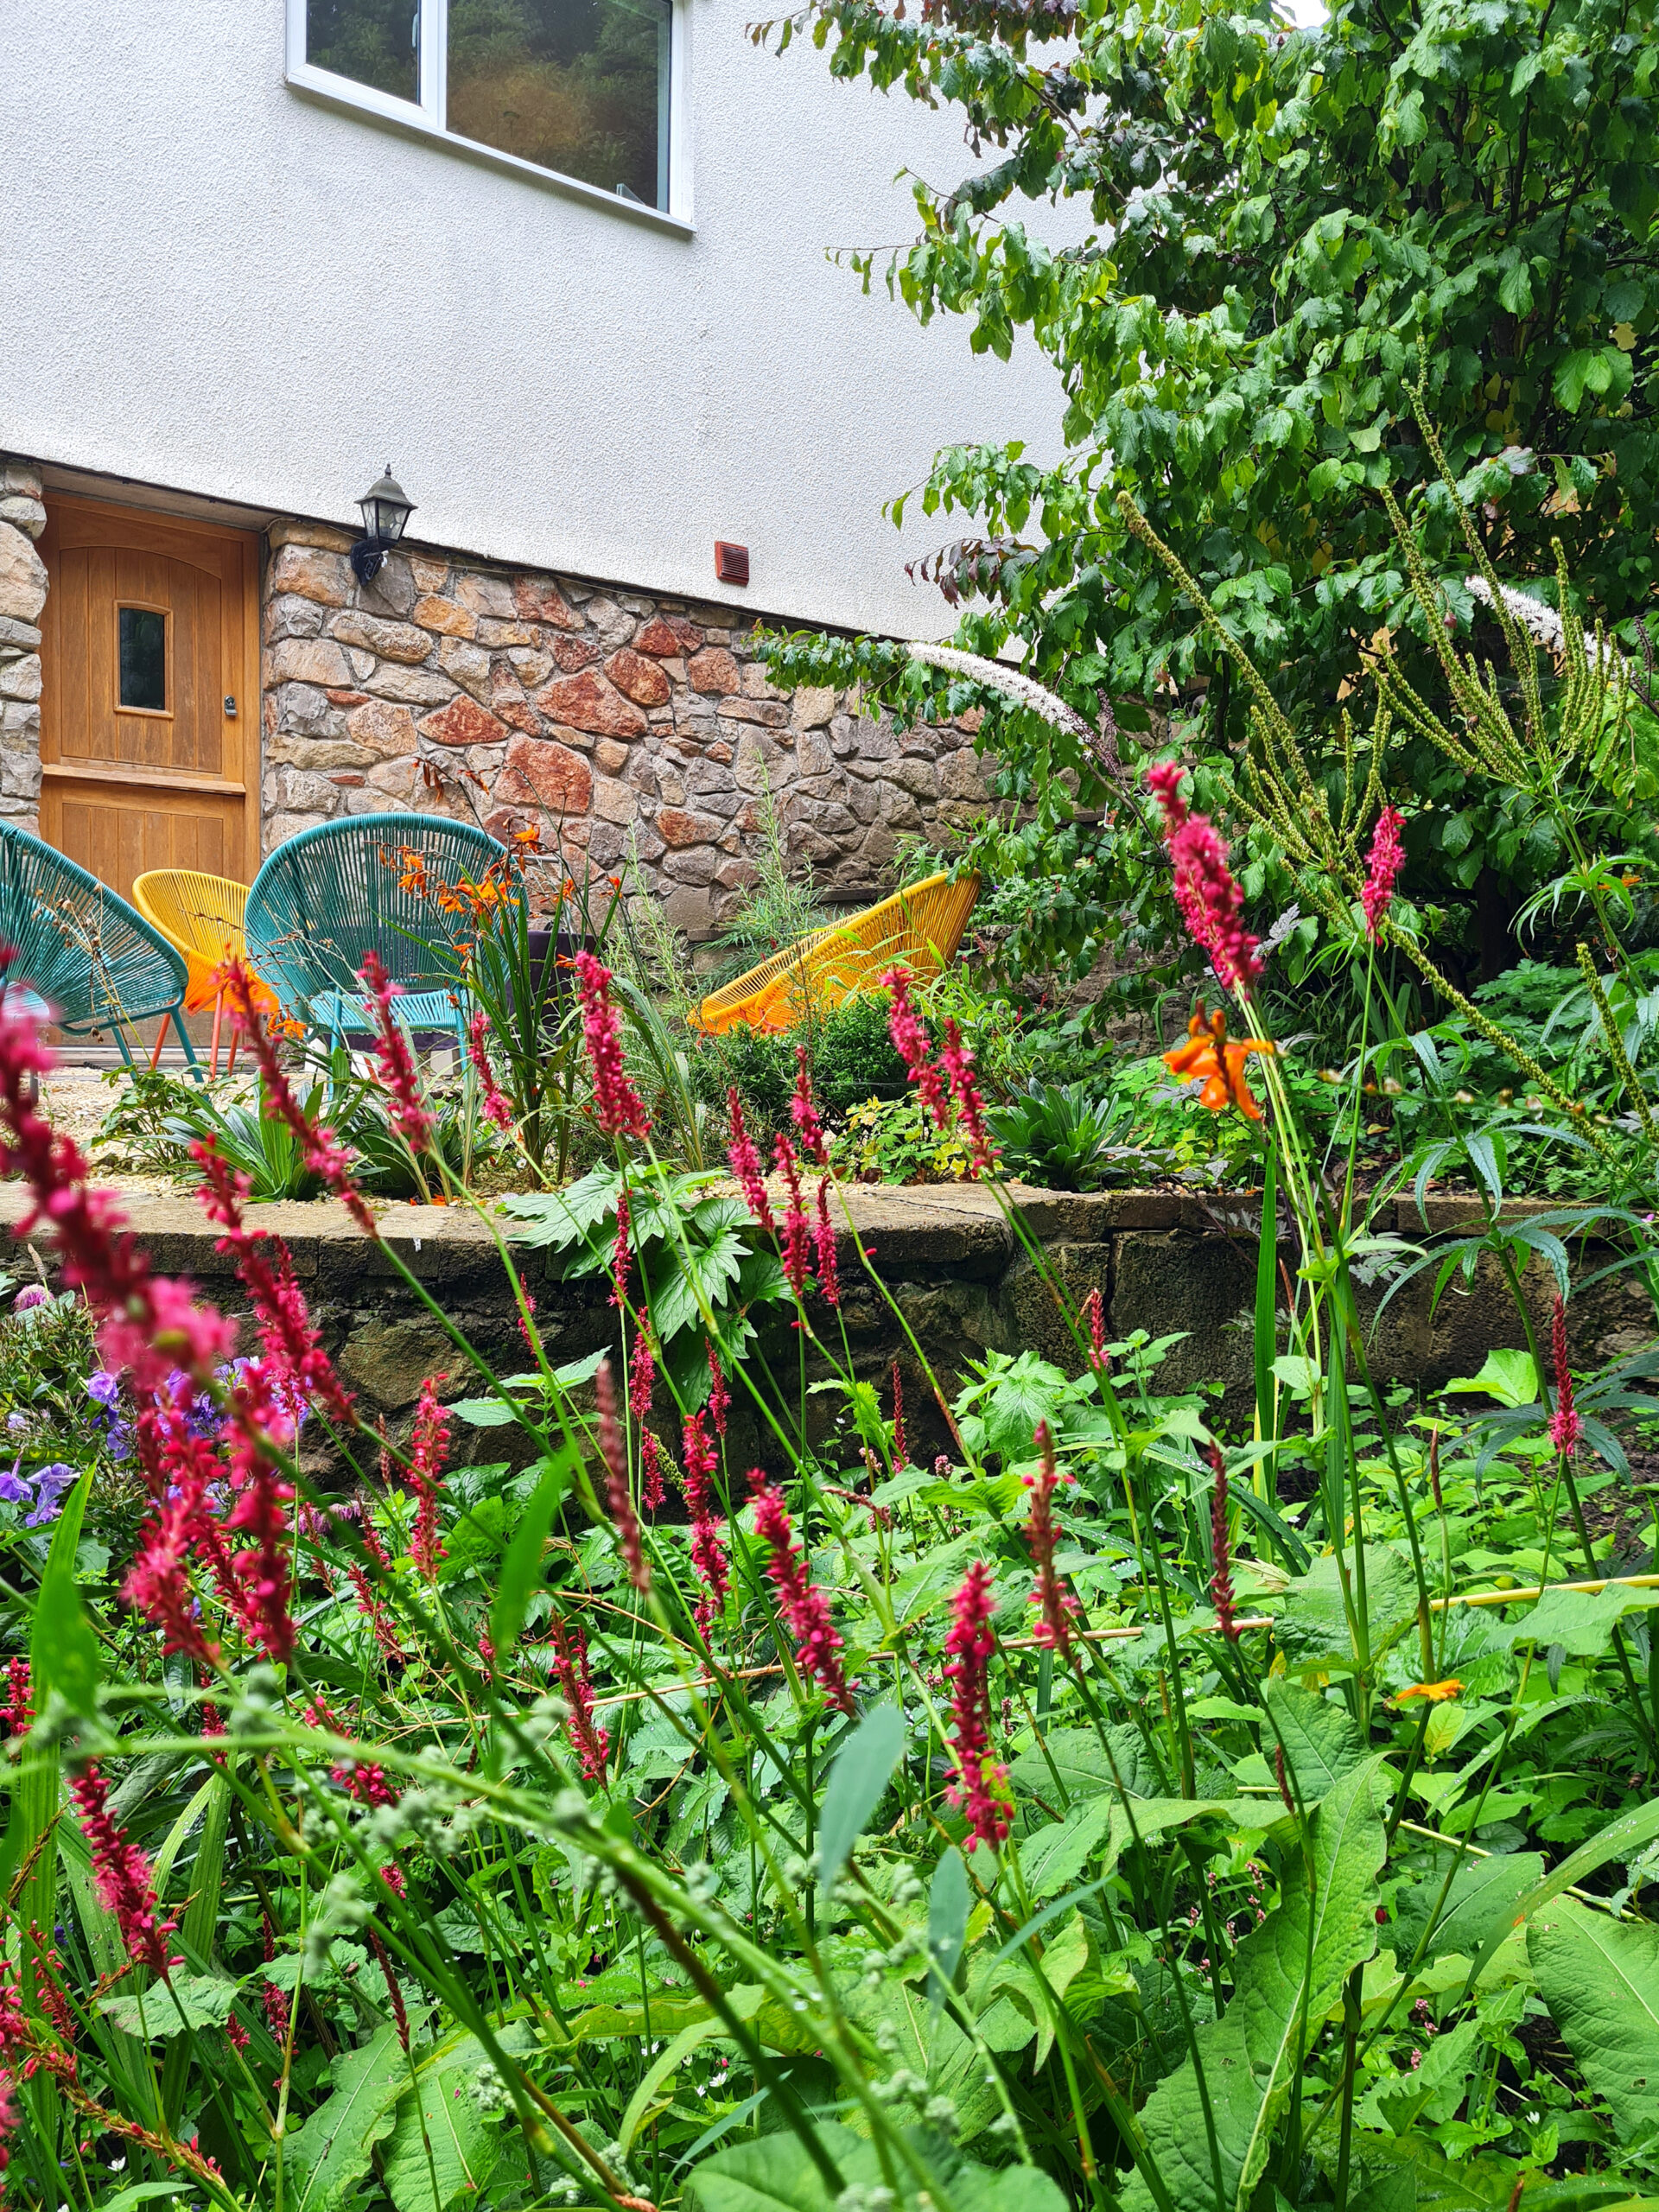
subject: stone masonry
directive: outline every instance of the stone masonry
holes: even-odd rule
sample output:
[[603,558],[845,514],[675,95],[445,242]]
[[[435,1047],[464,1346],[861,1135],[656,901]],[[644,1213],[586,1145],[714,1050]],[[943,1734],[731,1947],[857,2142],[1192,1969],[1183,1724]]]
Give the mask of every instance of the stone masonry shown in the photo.
[[47,594],[48,575],[35,545],[46,523],[40,472],[29,462],[0,455],[0,815],[31,833],[38,831],[41,671],[40,619]]
[[979,815],[987,803],[970,728],[951,723],[902,734],[831,689],[777,692],[747,642],[752,619],[729,607],[696,605],[410,547],[391,555],[371,588],[359,588],[346,559],[350,533],[324,525],[280,521],[270,527],[264,609],[264,849],[328,817],[409,807],[479,820],[498,836],[536,822],[571,873],[616,873],[633,838],[646,886],[663,896],[669,921],[696,937],[716,925],[753,877],[765,791],[771,789],[793,856],[813,861],[822,887],[861,892],[886,884],[901,832],[940,834]]

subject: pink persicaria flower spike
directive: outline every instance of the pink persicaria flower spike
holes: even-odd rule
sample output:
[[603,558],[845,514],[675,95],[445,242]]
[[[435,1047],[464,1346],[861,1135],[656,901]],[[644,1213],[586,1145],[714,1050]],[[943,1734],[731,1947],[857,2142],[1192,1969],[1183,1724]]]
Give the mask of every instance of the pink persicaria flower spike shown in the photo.
[[505,1134],[511,1132],[515,1120],[512,1103],[499,1089],[487,1049],[488,1019],[481,1008],[473,1015],[468,1028],[468,1056],[480,1084],[480,1102],[485,1116]]
[[728,1565],[721,1539],[721,1523],[714,1513],[712,1483],[717,1463],[715,1450],[703,1430],[701,1413],[691,1413],[685,1420],[683,1441],[683,1491],[690,1517],[691,1561],[706,1592],[694,1610],[698,1626],[706,1639],[714,1619],[723,1611],[729,1587]]
[[939,1131],[948,1128],[950,1115],[950,1093],[946,1077],[933,1059],[926,1031],[909,996],[910,978],[906,970],[896,967],[884,973],[880,982],[892,995],[888,1024],[893,1044],[906,1065],[908,1076],[928,1108]]
[[297,1140],[308,1168],[321,1179],[365,1235],[378,1239],[379,1230],[351,1174],[352,1159],[328,1126],[312,1122],[295,1100],[255,995],[257,988],[244,962],[235,957],[221,965],[213,980],[222,987],[238,1033],[247,1043],[258,1067],[264,1098],[270,1112],[286,1124]]
[[726,1433],[728,1412],[730,1402],[730,1394],[719,1356],[711,1339],[704,1338],[710,1379],[709,1407],[715,1433],[723,1440]]
[[802,1299],[811,1263],[811,1242],[810,1227],[804,1208],[798,1156],[788,1135],[780,1132],[775,1141],[775,1159],[788,1192],[781,1243],[783,1271],[797,1300]]
[[666,1493],[658,1439],[647,1425],[652,1413],[655,1376],[654,1350],[648,1325],[642,1323],[635,1333],[630,1370],[631,1411],[640,1434],[641,1502],[645,1510],[655,1513],[665,1501]]
[[404,994],[404,987],[391,978],[376,952],[370,950],[357,974],[371,1001],[377,1037],[375,1057],[381,1082],[391,1101],[391,1125],[416,1154],[423,1152],[429,1146],[435,1124],[422,1096],[418,1071],[408,1033],[394,1011],[394,1001]]
[[1552,1315],[1551,1344],[1556,1395],[1555,1406],[1549,1425],[1549,1435],[1557,1452],[1565,1457],[1573,1453],[1582,1438],[1583,1423],[1576,1410],[1573,1381],[1569,1367],[1565,1303],[1559,1294],[1554,1299]]
[[29,1659],[15,1656],[8,1662],[5,1704],[0,1709],[0,1740],[19,1738],[28,1733],[33,1720],[30,1668]]
[[247,1228],[244,1211],[251,1187],[248,1177],[231,1168],[219,1154],[215,1135],[192,1142],[188,1151],[202,1176],[196,1195],[210,1219],[225,1230],[214,1247],[219,1254],[234,1258],[238,1276],[251,1298],[266,1357],[288,1374],[302,1400],[319,1403],[332,1419],[346,1425],[355,1424],[354,1408],[313,1324],[284,1243]]
[[106,1783],[96,1762],[70,1777],[68,1788],[76,1805],[90,1853],[95,1885],[101,1900],[116,1919],[130,1960],[165,1977],[173,1963],[167,1943],[175,1924],[160,1917],[150,1865],[110,1811]]
[[[188,1284],[152,1274],[148,1256],[124,1230],[124,1217],[107,1192],[91,1187],[91,1166],[69,1137],[54,1133],[37,1109],[37,1077],[54,1065],[31,1020],[0,1014],[0,1175],[20,1177],[29,1187],[32,1206],[13,1231],[21,1241],[43,1227],[52,1234],[65,1287],[80,1289],[102,1322],[99,1345],[110,1370],[130,1369],[138,1390],[162,1384],[175,1368],[201,1383],[234,1352],[235,1327],[210,1306],[198,1304]],[[0,981],[9,956],[0,948]]]
[[613,1139],[624,1136],[643,1141],[651,1124],[645,1109],[625,1069],[620,1016],[607,995],[613,972],[585,949],[575,955],[584,1035],[592,1066],[598,1124],[602,1134]]
[[824,1134],[813,1096],[808,1054],[804,1046],[796,1046],[797,1075],[791,1109],[804,1156],[814,1166],[826,1169],[830,1164]]
[[1210,1585],[1217,1611],[1217,1626],[1221,1634],[1236,1645],[1242,1634],[1236,1624],[1236,1596],[1231,1574],[1231,1541],[1229,1506],[1229,1480],[1224,1460],[1219,1446],[1211,1440],[1207,1451],[1214,1478],[1212,1497],[1212,1572]]
[[1089,1332],[1090,1363],[1096,1374],[1104,1376],[1109,1370],[1109,1359],[1106,1351],[1104,1307],[1103,1294],[1097,1287],[1090,1291],[1084,1303],[1084,1315]]
[[996,1850],[1010,1832],[1009,1808],[1001,1790],[1007,1770],[993,1759],[990,1736],[989,1665],[996,1646],[991,1622],[995,1611],[992,1571],[984,1561],[975,1561],[952,1599],[952,1624],[944,1640],[948,1660],[944,1672],[950,1684],[954,1734],[950,1748],[957,1777],[947,1789],[948,1802],[963,1809],[968,1825],[967,1847],[970,1853],[982,1841]]
[[1041,1459],[1039,1473],[1024,1477],[1024,1484],[1031,1497],[1031,1510],[1025,1533],[1037,1571],[1031,1602],[1040,1616],[1032,1632],[1036,1642],[1069,1656],[1079,1606],[1054,1566],[1058,1532],[1052,1503],[1061,1478],[1057,1468],[1052,1436],[1046,1422],[1039,1422],[1034,1434]]
[[776,1234],[776,1226],[768,1199],[760,1154],[747,1132],[736,1087],[731,1086],[728,1095],[730,1131],[728,1155],[734,1179],[739,1183],[753,1218],[769,1234]]
[[603,1785],[610,1743],[608,1732],[596,1722],[586,1637],[580,1625],[555,1613],[549,1621],[548,1640],[554,1669],[568,1712],[565,1731],[584,1778]]
[[967,1138],[973,1175],[990,1170],[995,1154],[985,1121],[983,1102],[975,1071],[975,1057],[970,1048],[963,1043],[954,1019],[947,1018],[944,1024],[944,1039],[938,1056],[949,1079],[957,1108],[959,1127]]
[[[381,1600],[365,1567],[359,1561],[352,1560],[347,1570],[358,1599],[359,1611],[368,1619],[374,1641],[385,1657],[403,1662],[408,1657],[391,1618]],[[391,1572],[390,1560],[365,1508],[362,1515],[359,1534],[363,1550],[380,1577],[389,1579]]]
[[217,1663],[219,1648],[206,1634],[199,1605],[190,1581],[190,1569],[198,1555],[199,1525],[205,1509],[200,1496],[181,1491],[162,1500],[142,1535],[122,1592],[133,1609],[162,1630],[165,1653],[184,1652],[205,1668]]
[[438,1535],[438,1501],[450,1448],[451,1418],[436,1396],[437,1386],[448,1377],[439,1375],[427,1377],[422,1385],[411,1436],[410,1479],[417,1506],[410,1544],[410,1556],[418,1572],[430,1580],[435,1580],[438,1564],[447,1554]]
[[796,1546],[791,1522],[779,1491],[760,1469],[754,1469],[748,1477],[754,1498],[756,1532],[771,1553],[766,1570],[777,1592],[779,1613],[796,1642],[795,1658],[803,1673],[817,1682],[834,1707],[850,1717],[856,1712],[839,1656],[843,1641],[834,1627],[828,1595],[812,1581],[807,1561]]
[[289,1606],[292,1567],[289,1540],[289,1516],[295,1493],[270,1458],[270,1448],[291,1442],[291,1427],[285,1405],[274,1390],[264,1361],[246,1361],[232,1394],[230,1461],[236,1501],[226,1522],[226,1530],[245,1535],[248,1546],[231,1560],[237,1584],[237,1608],[247,1633],[279,1664],[291,1656],[297,1637]]
[[895,1472],[900,1471],[910,1464],[906,1428],[901,1372],[896,1358],[892,1363],[893,1417],[893,1463]]
[[814,1234],[818,1293],[827,1306],[836,1310],[840,1305],[836,1231],[830,1215],[828,1198],[830,1179],[827,1174],[819,1179]]
[[651,1567],[645,1553],[642,1532],[632,1498],[626,1446],[619,1419],[616,1390],[608,1360],[602,1360],[594,1377],[597,1411],[596,1427],[605,1472],[605,1503],[615,1529],[618,1547],[632,1587],[642,1598],[650,1596]]
[[609,1303],[618,1310],[625,1310],[629,1291],[632,1252],[631,1234],[631,1211],[627,1190],[624,1185],[617,1192],[617,1230],[613,1246],[611,1269],[613,1287]]
[[1399,835],[1405,817],[1393,806],[1385,806],[1379,816],[1368,857],[1368,876],[1361,897],[1369,933],[1375,943],[1393,899],[1396,880],[1404,863],[1405,851]]
[[1208,955],[1217,978],[1225,988],[1248,990],[1262,973],[1258,939],[1244,927],[1242,914],[1243,894],[1229,868],[1229,849],[1205,816],[1189,813],[1179,792],[1183,772],[1177,764],[1166,762],[1148,769],[1146,780],[1163,811],[1166,842],[1172,863],[1174,897],[1192,939]]

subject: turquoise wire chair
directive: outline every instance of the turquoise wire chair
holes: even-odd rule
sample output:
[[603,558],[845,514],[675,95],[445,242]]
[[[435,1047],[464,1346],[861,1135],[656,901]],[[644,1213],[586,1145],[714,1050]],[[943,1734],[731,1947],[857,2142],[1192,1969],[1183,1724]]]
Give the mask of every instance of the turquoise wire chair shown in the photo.
[[4,968],[0,999],[8,1012],[53,1022],[67,1033],[111,1032],[128,1066],[133,1065],[124,1028],[159,1014],[162,1017],[150,1065],[156,1065],[170,1020],[192,1067],[196,1058],[181,1013],[188,978],[184,962],[162,936],[127,902],[79,866],[16,826],[0,822],[0,940],[14,950]]
[[431,893],[438,884],[477,880],[505,855],[504,847],[480,829],[439,817],[411,813],[385,813],[325,823],[286,839],[264,862],[248,894],[244,927],[251,963],[279,998],[286,1015],[323,1034],[332,1047],[349,1034],[373,1032],[372,1012],[356,977],[371,949],[404,991],[394,1005],[398,1020],[408,1030],[452,1032],[464,1043],[467,1014],[458,986],[461,946],[474,933],[467,915],[443,913]]

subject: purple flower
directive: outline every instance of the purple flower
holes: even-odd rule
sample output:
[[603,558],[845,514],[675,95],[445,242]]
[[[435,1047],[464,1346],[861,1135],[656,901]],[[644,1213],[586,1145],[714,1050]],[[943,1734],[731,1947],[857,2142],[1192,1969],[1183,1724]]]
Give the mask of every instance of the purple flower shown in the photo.
[[29,1431],[30,1424],[29,1416],[21,1411],[15,1410],[8,1415],[6,1426],[9,1433],[13,1435],[24,1435]]
[[24,1518],[25,1528],[40,1527],[57,1518],[60,1511],[62,1494],[78,1479],[78,1470],[64,1463],[55,1462],[38,1469],[34,1477],[35,1493],[35,1510]]
[[120,1389],[120,1377],[109,1370],[95,1370],[87,1377],[86,1386],[87,1393],[97,1403],[107,1411],[112,1412],[118,1402]]
[[45,1287],[38,1284],[25,1285],[18,1293],[13,1302],[12,1309],[13,1314],[19,1314],[52,1303],[52,1295]]
[[28,1483],[19,1479],[21,1453],[9,1471],[0,1472],[0,1499],[9,1503],[32,1503],[32,1494]]

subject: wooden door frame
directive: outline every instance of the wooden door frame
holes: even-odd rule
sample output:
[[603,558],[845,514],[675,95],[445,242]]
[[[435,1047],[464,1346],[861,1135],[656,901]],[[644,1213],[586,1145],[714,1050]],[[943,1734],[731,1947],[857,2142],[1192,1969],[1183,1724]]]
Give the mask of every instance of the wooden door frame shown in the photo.
[[57,700],[53,683],[54,662],[62,655],[61,597],[57,588],[58,517],[65,512],[95,517],[115,533],[105,542],[120,546],[124,530],[130,536],[128,550],[188,559],[188,543],[207,538],[240,551],[241,649],[227,658],[227,669],[237,683],[236,746],[240,775],[210,777],[175,772],[168,779],[172,789],[244,796],[242,846],[238,866],[240,880],[251,884],[261,862],[263,842],[263,700],[261,688],[261,585],[263,546],[259,533],[81,494],[47,491],[47,523],[37,548],[48,570],[48,588],[42,613],[41,760],[43,781],[140,782],[140,777],[94,766],[70,767],[62,763]]

